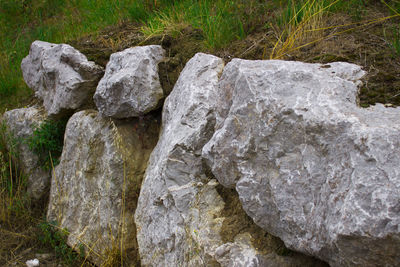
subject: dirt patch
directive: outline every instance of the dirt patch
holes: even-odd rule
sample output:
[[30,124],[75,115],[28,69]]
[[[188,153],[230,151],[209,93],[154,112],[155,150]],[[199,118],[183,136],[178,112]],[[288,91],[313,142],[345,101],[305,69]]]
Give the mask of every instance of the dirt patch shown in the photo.
[[159,64],[159,70],[160,82],[167,96],[172,89],[187,61],[191,58],[198,52],[211,52],[204,47],[203,38],[201,31],[189,27],[174,36],[166,35],[162,35],[146,38],[140,31],[140,25],[136,23],[122,23],[122,24],[107,28],[97,34],[88,36],[68,43],[76,48],[88,57],[88,59],[94,61],[105,68],[111,54],[132,47],[140,45],[149,45],[153,44],[161,45],[166,51],[166,59]]
[[254,223],[250,217],[244,211],[240,202],[237,192],[233,189],[224,188],[222,185],[218,185],[217,190],[219,194],[223,199],[225,203],[225,206],[221,216],[225,217],[221,233],[222,241],[225,243],[234,241],[234,237],[243,232],[249,232],[254,237],[253,244],[258,250],[263,252],[274,251],[281,251],[280,255],[290,252],[285,247],[282,241],[270,235],[265,231],[256,225]]

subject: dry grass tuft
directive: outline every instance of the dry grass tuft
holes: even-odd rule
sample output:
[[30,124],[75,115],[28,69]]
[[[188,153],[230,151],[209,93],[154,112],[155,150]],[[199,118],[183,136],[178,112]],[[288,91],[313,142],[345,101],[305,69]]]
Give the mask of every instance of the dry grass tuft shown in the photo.
[[352,31],[359,30],[373,24],[382,23],[387,20],[395,18],[400,16],[398,12],[390,6],[385,1],[381,1],[395,14],[390,16],[376,17],[362,21],[353,22],[339,25],[329,25],[327,19],[330,9],[342,1],[338,0],[325,0],[321,1],[311,0],[305,0],[298,2],[289,0],[288,6],[281,15],[278,25],[281,24],[281,27],[273,26],[277,40],[270,55],[270,59],[280,59],[290,55],[290,53],[294,53],[302,48],[333,37]]
[[328,9],[340,0],[337,0],[329,4],[325,1],[308,0],[304,1],[294,1],[290,0],[286,9],[281,16],[281,27],[275,29],[277,36],[277,40],[273,49],[270,55],[270,59],[279,59],[288,53],[295,50],[300,46],[322,37],[324,33],[324,28],[325,22],[324,17]]

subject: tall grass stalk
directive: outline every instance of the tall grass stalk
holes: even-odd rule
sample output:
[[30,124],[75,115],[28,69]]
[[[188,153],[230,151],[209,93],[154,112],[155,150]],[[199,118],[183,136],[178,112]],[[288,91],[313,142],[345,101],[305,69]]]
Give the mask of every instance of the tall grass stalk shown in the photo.
[[[355,22],[343,25],[337,25],[324,27],[324,22],[328,11],[335,11],[343,9],[344,2],[339,0],[326,0],[322,1],[310,0],[304,0],[300,2],[304,4],[299,9],[299,1],[295,4],[294,0],[288,0],[287,10],[277,20],[277,25],[285,25],[280,28],[276,28],[277,40],[273,49],[270,55],[270,59],[279,59],[299,49],[335,36],[360,29],[372,24],[381,23],[387,20],[395,18],[400,16],[399,11],[388,4],[383,0],[382,1],[395,15]],[[397,54],[400,49],[398,32],[394,31],[394,39],[390,41],[390,45]],[[357,0],[357,8],[365,4],[364,1]],[[333,33],[327,34],[323,33],[327,30],[334,30]],[[347,1],[345,6],[349,4]],[[293,14],[290,18],[289,14]]]
[[277,25],[282,25],[278,31],[277,40],[269,58],[274,59],[280,59],[295,47],[308,42],[314,39],[318,39],[323,35],[323,31],[321,29],[324,25],[324,17],[327,9],[338,2],[339,0],[329,2],[324,0],[319,1],[315,0],[308,0],[300,1],[288,0],[288,4],[282,15],[277,19]]
[[[18,156],[15,152],[16,141],[6,130],[5,126],[0,123],[0,221],[4,223],[12,224],[10,219],[14,217],[20,218],[29,216],[29,200],[26,194],[26,178],[20,170],[16,159]],[[6,142],[10,142],[7,148]]]

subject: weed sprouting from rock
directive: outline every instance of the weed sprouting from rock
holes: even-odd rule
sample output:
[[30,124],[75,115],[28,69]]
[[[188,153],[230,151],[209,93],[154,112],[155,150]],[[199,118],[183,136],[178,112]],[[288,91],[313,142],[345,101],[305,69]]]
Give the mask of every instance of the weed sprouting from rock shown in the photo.
[[66,120],[55,121],[51,120],[45,120],[41,125],[36,126],[31,137],[26,140],[27,143],[31,151],[38,155],[39,159],[43,164],[42,167],[46,170],[51,170],[51,159],[53,160],[54,166],[58,164],[61,155],[63,144],[63,140],[66,124]]
[[[44,245],[52,247],[57,257],[61,258],[66,264],[71,265],[77,262],[80,258],[84,257],[84,252],[83,254],[79,254],[72,249],[72,248],[68,246],[66,242],[69,232],[65,229],[57,229],[57,222],[50,222],[44,221],[39,224],[38,227],[40,231],[38,233],[38,240]],[[84,251],[80,245],[80,252]]]

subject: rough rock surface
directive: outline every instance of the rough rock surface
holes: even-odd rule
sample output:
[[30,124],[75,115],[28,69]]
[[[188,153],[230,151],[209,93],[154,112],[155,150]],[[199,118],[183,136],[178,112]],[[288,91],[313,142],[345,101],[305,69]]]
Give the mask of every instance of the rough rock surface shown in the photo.
[[35,91],[35,95],[39,98],[43,100],[43,104],[49,116],[56,116],[63,115],[64,112],[76,109],[90,101],[98,82],[103,74],[103,68],[90,61],[81,53],[72,47],[66,44],[54,44],[41,41],[34,41],[31,46],[29,55],[22,60],[21,67],[24,79],[28,86]]
[[[261,252],[248,240],[256,240],[251,234],[246,232],[246,225],[239,222],[229,221],[225,212],[231,202],[225,201],[222,194],[217,190],[220,185],[208,172],[204,167],[201,156],[202,148],[213,134],[215,123],[215,111],[224,95],[217,87],[219,76],[222,72],[224,65],[222,60],[214,56],[198,53],[186,65],[170,95],[166,99],[163,110],[162,127],[159,141],[150,158],[141,190],[137,209],[135,215],[135,221],[138,229],[137,236],[142,266],[220,266],[263,266]],[[239,238],[233,240],[238,233],[245,235],[247,239],[243,241]],[[231,265],[230,257],[236,259],[235,264]],[[226,242],[227,236],[231,238],[231,242]],[[241,208],[240,204],[233,208]],[[271,256],[281,257],[272,253]],[[295,266],[289,264],[281,266]]]
[[27,191],[29,196],[35,199],[39,199],[48,191],[50,183],[50,171],[47,171],[41,168],[41,164],[37,155],[30,150],[26,141],[32,134],[35,127],[41,124],[46,118],[45,111],[34,107],[28,107],[30,108],[13,109],[15,110],[8,111],[3,114],[3,123],[5,124],[7,133],[6,134],[8,150],[12,151],[12,154],[16,155],[23,172],[27,177]]
[[316,267],[321,266],[327,267],[327,264],[318,261],[309,257],[291,252],[286,252],[291,255],[285,256],[278,255],[274,252],[262,251],[254,248],[254,238],[248,233],[240,233],[235,237],[234,242],[229,242],[217,248],[216,253],[216,257],[221,266],[238,267],[279,267],[283,266],[288,267],[300,267],[305,266]]
[[364,74],[360,67],[346,63],[333,63],[325,65],[280,61],[251,61],[234,59],[225,68],[220,81],[220,89],[226,92],[225,104],[221,104],[218,110],[216,132],[203,149],[203,156],[220,183],[227,187],[236,188],[245,211],[259,226],[282,239],[288,247],[304,253],[314,255],[328,262],[333,266],[397,266],[400,260],[400,110],[379,105],[366,109],[359,108],[356,103],[359,80]]
[[216,191],[217,183],[206,176],[203,169],[201,159],[201,149],[211,136],[215,121],[212,112],[215,107],[217,77],[222,71],[224,65],[221,59],[210,55],[198,54],[189,61],[181,74],[173,90],[166,100],[163,109],[162,128],[159,141],[150,158],[149,163],[142,186],[135,218],[138,230],[137,236],[142,265],[147,266],[167,266],[216,264],[212,257],[213,251],[218,245],[218,230],[222,224],[222,219],[217,217],[223,206],[223,202]]
[[87,244],[95,252],[90,252],[86,246],[86,252],[91,260],[99,266],[107,260],[100,256],[113,249],[119,248],[119,241],[123,244],[130,262],[138,263],[136,233],[134,222],[134,213],[142,179],[151,151],[158,139],[158,129],[159,122],[150,115],[141,120],[115,121],[99,116],[97,111],[85,110],[74,114],[67,124],[62,155],[60,163],[56,168],[52,180],[47,220],[56,221],[61,228],[65,228],[70,232],[67,243],[79,251],[79,244]]
[[158,64],[164,57],[165,51],[160,45],[151,45],[150,46],[134,47],[112,54],[106,68],[105,74],[99,83],[94,96],[94,100],[100,112],[105,115],[116,118],[122,118],[137,117],[147,113],[157,108],[164,95],[159,79],[158,70]]

